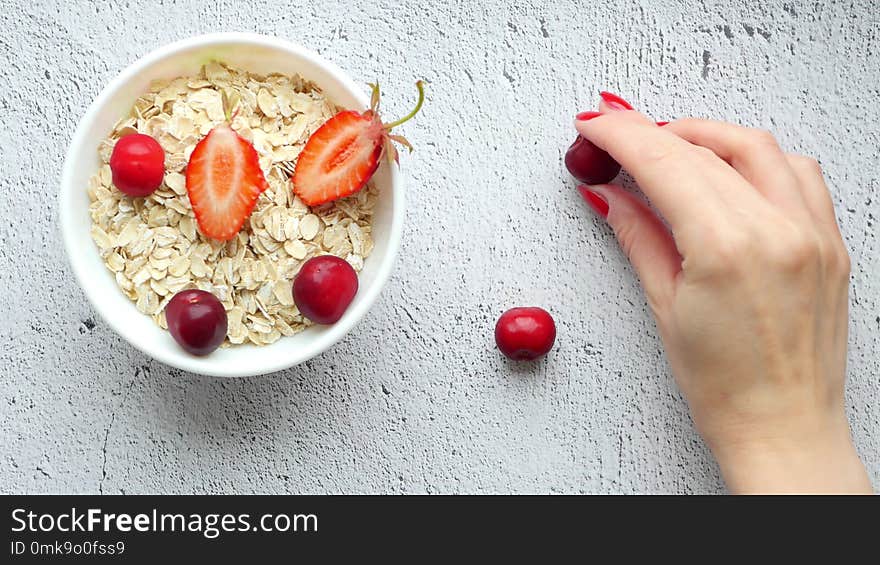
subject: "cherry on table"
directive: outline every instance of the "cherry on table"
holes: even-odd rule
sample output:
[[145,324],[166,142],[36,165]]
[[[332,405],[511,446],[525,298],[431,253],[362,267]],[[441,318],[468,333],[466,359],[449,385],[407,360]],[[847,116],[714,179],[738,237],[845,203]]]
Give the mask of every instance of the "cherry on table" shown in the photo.
[[544,309],[537,307],[517,307],[508,310],[501,315],[495,327],[495,338],[498,348],[504,355],[513,360],[533,360],[543,356],[550,351],[555,341],[556,331],[555,323],[551,315]]

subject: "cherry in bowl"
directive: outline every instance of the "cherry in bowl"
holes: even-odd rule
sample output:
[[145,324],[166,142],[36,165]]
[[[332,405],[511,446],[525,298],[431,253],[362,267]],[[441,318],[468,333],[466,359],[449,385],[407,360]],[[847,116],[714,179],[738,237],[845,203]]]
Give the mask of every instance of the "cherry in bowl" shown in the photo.
[[164,310],[169,331],[177,343],[185,350],[193,355],[204,356],[216,350],[226,337],[227,331],[227,315],[223,306],[217,297],[206,291],[195,289],[179,291],[169,302]]
[[148,135],[135,133],[124,136],[117,141],[111,154],[110,163],[113,184],[122,192],[133,197],[143,197],[152,194],[161,184],[164,178],[165,169],[164,165],[165,155],[163,148],[155,139]]
[[507,357],[513,360],[532,360],[540,358],[550,351],[554,344],[556,335],[556,327],[552,316],[544,309],[537,307],[515,307],[504,312],[498,320],[495,329],[495,338],[498,349]]
[[318,324],[333,324],[341,318],[353,299],[358,289],[358,279],[356,271],[347,261],[332,255],[321,255],[308,260],[302,266],[294,281],[292,290],[294,302],[301,313],[310,320]]

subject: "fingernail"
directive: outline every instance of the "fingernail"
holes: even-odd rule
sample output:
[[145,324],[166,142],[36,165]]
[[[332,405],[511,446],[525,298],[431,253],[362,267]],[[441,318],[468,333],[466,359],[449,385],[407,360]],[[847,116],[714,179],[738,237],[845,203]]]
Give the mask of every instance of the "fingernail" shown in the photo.
[[600,96],[605,103],[611,108],[615,110],[633,110],[634,108],[626,101],[617,95],[606,91],[601,91]]
[[602,115],[602,112],[590,111],[586,111],[580,113],[575,116],[578,121],[586,121]]
[[668,124],[670,122],[666,121],[660,121],[656,122],[656,124],[657,126],[662,127]]
[[582,185],[577,188],[585,200],[597,214],[604,218],[607,218],[609,211],[609,205],[603,196],[596,192],[591,190],[587,185]]

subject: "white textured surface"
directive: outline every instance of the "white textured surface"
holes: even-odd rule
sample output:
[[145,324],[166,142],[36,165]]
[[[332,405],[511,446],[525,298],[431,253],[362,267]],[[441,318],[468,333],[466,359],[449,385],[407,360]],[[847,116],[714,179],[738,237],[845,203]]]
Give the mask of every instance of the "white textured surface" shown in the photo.
[[[880,266],[877,217],[880,68],[880,8],[876,1],[806,2],[548,2],[300,1],[32,2],[0,0],[0,218],[0,282],[4,290],[0,323],[0,492],[716,492],[724,488],[673,384],[636,280],[608,230],[580,202],[560,162],[572,137],[571,116],[595,104],[600,87],[619,93],[660,120],[688,115],[719,117],[774,130],[786,148],[816,155],[825,167],[854,263],[848,402],[855,439],[876,485],[880,478]],[[429,80],[429,99],[421,116],[402,130],[419,150],[402,161],[409,188],[408,224],[395,274],[374,310],[338,347],[301,367],[263,378],[227,381],[184,374],[152,361],[124,343],[91,311],[68,269],[55,223],[57,185],[66,146],[79,117],[104,84],[130,62],[161,44],[200,32],[243,30],[278,35],[314,48],[364,82],[378,78],[384,86],[387,117],[399,115],[412,103],[415,78]],[[511,366],[493,349],[492,330],[497,315],[511,305],[543,305],[554,313],[560,330],[557,346],[546,361],[533,366]]]

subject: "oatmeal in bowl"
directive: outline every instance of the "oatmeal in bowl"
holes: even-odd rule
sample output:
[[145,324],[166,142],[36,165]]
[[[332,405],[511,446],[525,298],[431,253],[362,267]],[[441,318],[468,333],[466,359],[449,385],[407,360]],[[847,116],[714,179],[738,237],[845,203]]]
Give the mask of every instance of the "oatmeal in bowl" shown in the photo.
[[371,100],[336,67],[294,44],[250,34],[219,34],[191,39],[159,49],[123,72],[95,101],[76,131],[64,169],[61,197],[62,231],[73,269],[92,304],[109,325],[133,345],[163,362],[194,372],[225,376],[260,374],[295,365],[323,351],[344,336],[371,306],[389,275],[402,228],[402,199],[394,144],[410,145],[392,129],[407,119],[385,124],[378,117],[378,86]]
[[[117,284],[143,314],[149,315],[161,328],[168,329],[165,308],[177,292],[194,287],[214,294],[222,303],[228,316],[228,332],[223,345],[248,343],[265,345],[295,334],[312,323],[301,315],[294,301],[290,283],[306,259],[328,253],[345,260],[358,272],[372,250],[372,216],[378,194],[373,182],[349,197],[311,208],[292,192],[291,179],[297,158],[313,132],[340,111],[315,85],[295,76],[277,74],[263,76],[211,61],[195,75],[154,82],[135,102],[130,115],[120,119],[98,149],[102,166],[89,180],[91,235]],[[186,190],[186,166],[197,143],[216,126],[225,123],[223,99],[238,99],[230,127],[252,144],[269,187],[260,194],[251,213],[238,233],[227,242],[211,238],[201,233]],[[165,152],[164,182],[145,198],[132,198],[114,185],[110,161],[117,141],[136,132],[154,138]]]

